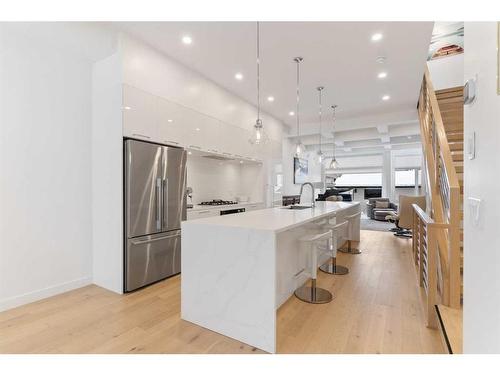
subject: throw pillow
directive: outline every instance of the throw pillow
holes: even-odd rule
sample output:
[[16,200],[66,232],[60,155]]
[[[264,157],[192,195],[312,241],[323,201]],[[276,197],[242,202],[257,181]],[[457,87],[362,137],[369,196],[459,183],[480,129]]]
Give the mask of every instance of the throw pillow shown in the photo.
[[378,208],[389,208],[389,202],[385,201],[376,201],[375,203],[375,207]]

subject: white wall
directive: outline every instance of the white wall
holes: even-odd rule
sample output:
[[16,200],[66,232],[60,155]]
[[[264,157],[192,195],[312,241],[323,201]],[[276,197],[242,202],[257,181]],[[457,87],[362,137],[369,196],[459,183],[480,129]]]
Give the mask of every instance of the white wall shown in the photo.
[[437,90],[455,87],[463,85],[464,59],[464,53],[452,56],[432,60],[427,62],[432,82],[435,90]]
[[0,174],[0,234],[2,241],[0,248],[0,311],[90,283],[92,275],[91,224],[91,60],[57,43],[57,38],[43,39],[41,35],[53,35],[50,25],[32,25],[28,28],[12,24],[0,24]]
[[187,185],[193,188],[193,203],[198,204],[203,201],[208,201],[214,199],[235,200],[236,196],[248,196],[252,202],[263,202],[263,188],[264,182],[262,173],[263,169],[261,164],[250,163],[241,164],[237,161],[219,161],[205,158],[201,156],[196,156],[192,155],[188,156],[187,167]]
[[[500,97],[497,93],[497,24],[493,22],[465,22],[465,58],[464,81],[477,75],[477,98],[474,104],[464,107],[464,129],[466,139],[472,132],[476,132],[476,158],[470,161],[465,155],[464,216],[464,353],[500,353],[500,237],[498,233],[499,226],[500,196],[498,192],[500,181],[500,158],[498,152],[498,141],[500,137]],[[479,220],[476,224],[473,219],[473,211],[467,202],[469,197],[478,198],[482,200]]]
[[93,261],[93,283],[118,293],[123,293],[123,241],[124,237],[123,228],[123,148],[122,105],[122,92],[121,57],[120,52],[115,50],[112,55],[94,64],[92,74],[92,146],[91,150],[92,158],[92,222],[93,234],[92,239]]

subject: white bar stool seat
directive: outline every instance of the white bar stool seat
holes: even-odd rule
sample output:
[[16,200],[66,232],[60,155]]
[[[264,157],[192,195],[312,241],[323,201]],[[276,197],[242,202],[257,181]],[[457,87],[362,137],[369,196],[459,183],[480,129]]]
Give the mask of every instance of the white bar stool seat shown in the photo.
[[316,286],[318,263],[318,256],[325,251],[320,247],[321,243],[328,243],[333,233],[329,230],[327,232],[310,234],[304,236],[299,239],[304,246],[309,246],[309,252],[310,260],[309,265],[310,267],[309,274],[311,278],[311,287],[304,285],[295,290],[294,294],[299,299],[305,302],[315,304],[321,304],[330,302],[333,298],[333,295],[327,290]]
[[358,213],[351,215],[345,217],[348,223],[347,234],[347,248],[343,248],[339,249],[340,252],[351,254],[361,254],[361,250],[357,249],[353,249],[351,245],[351,242],[354,238],[354,227],[355,223],[360,219],[361,214],[359,211]]
[[321,266],[320,269],[323,272],[335,275],[345,275],[350,271],[347,267],[337,264],[336,258],[337,252],[337,241],[341,232],[345,231],[345,230],[349,222],[345,221],[338,224],[331,224],[328,222],[322,226],[325,229],[329,229],[332,234],[329,242],[329,249],[331,253],[331,257],[329,261]]

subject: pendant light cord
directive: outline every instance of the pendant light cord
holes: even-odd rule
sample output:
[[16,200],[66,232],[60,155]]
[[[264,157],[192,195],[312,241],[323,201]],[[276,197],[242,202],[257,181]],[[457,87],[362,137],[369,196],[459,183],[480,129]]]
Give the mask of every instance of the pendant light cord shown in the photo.
[[319,93],[319,150],[321,153],[322,143],[322,93],[323,87],[319,87],[318,89]]
[[299,78],[300,80],[299,71],[299,66],[300,62],[301,61],[297,60],[297,64],[296,81],[296,120],[297,132],[297,136],[301,135],[300,134],[299,129],[299,102],[300,98],[299,93]]
[[256,42],[257,50],[257,107],[258,113],[257,120],[259,123],[260,117],[260,24],[261,23],[257,22],[257,44]]
[[335,150],[336,152],[335,143],[335,134],[334,136],[335,130],[336,110],[336,105],[334,105],[333,107],[332,105],[333,111],[332,126],[332,130],[333,148],[333,159],[336,160],[336,159]]

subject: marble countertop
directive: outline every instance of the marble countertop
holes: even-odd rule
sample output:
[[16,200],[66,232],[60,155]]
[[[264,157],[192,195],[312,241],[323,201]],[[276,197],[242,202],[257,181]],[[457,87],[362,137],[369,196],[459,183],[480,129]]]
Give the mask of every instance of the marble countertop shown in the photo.
[[309,208],[301,210],[295,210],[287,209],[282,207],[270,208],[230,215],[218,216],[183,222],[182,225],[217,225],[231,227],[237,227],[250,229],[280,232],[285,231],[304,224],[313,221],[326,217],[334,213],[359,205],[359,202],[338,202],[318,201],[315,208]]
[[241,203],[226,205],[203,205],[197,204],[193,205],[193,208],[189,208],[186,210],[190,211],[211,210],[218,210],[230,208],[235,208],[258,204],[263,204],[263,202],[239,202]]

